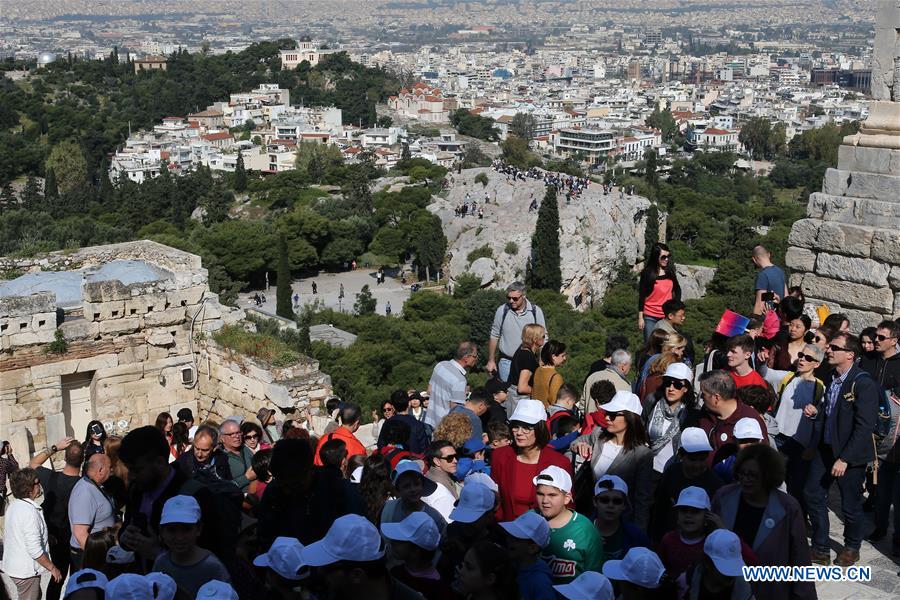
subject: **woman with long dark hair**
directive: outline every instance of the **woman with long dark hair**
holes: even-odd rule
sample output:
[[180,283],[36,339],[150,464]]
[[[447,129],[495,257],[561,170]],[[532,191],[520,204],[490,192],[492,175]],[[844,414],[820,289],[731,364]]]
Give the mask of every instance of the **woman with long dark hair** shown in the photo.
[[693,389],[693,373],[686,364],[675,362],[667,367],[661,379],[661,383],[645,404],[643,419],[647,426],[649,447],[653,456],[653,467],[656,472],[662,473],[668,459],[675,455],[680,447],[680,435],[687,422],[695,418],[697,410],[696,399]]
[[661,306],[670,299],[680,299],[681,292],[671,251],[665,243],[657,243],[652,246],[650,254],[640,275],[639,284],[638,317],[638,327],[643,331],[645,340],[649,337],[655,327],[657,322],[666,317]]
[[84,464],[86,465],[90,456],[99,453],[104,453],[104,443],[107,437],[107,433],[101,422],[97,420],[91,420],[86,429],[84,445]]
[[647,444],[648,439],[645,427],[641,419],[642,405],[636,394],[619,390],[610,402],[601,406],[605,412],[608,424],[607,429],[595,428],[591,433],[577,438],[571,445],[571,450],[585,459],[590,459],[595,480],[605,475],[616,475],[627,483],[635,524],[646,530],[653,496],[653,480],[652,453]]
[[385,456],[375,453],[366,458],[360,483],[359,489],[366,506],[366,517],[376,525],[380,526],[381,513],[386,502],[395,496],[393,485],[390,477],[392,469],[390,462]]

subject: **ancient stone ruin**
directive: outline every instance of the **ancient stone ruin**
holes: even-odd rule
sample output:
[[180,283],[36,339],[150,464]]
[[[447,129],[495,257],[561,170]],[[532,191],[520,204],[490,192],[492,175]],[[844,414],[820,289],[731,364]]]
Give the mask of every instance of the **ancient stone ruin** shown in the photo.
[[872,100],[868,117],[857,134],[846,137],[840,147],[838,167],[827,171],[822,192],[811,195],[807,209],[807,218],[795,222],[790,235],[786,263],[793,272],[789,283],[801,286],[810,302],[828,305],[832,312],[844,312],[850,317],[852,330],[856,332],[885,318],[893,318],[900,314],[900,1],[883,1],[879,4],[872,75]]
[[0,437],[10,440],[18,456],[23,457],[69,434],[83,440],[89,420],[100,419],[109,433],[123,434],[136,427],[152,423],[159,412],[191,407],[197,420],[220,420],[233,415],[252,417],[261,406],[291,410],[324,400],[331,392],[330,378],[320,372],[316,361],[304,357],[297,364],[277,369],[218,346],[209,335],[228,323],[241,323],[245,311],[221,306],[216,295],[209,290],[206,270],[198,257],[148,240],[80,249],[73,253],[57,253],[32,259],[0,258],[0,271],[20,276],[0,283]]

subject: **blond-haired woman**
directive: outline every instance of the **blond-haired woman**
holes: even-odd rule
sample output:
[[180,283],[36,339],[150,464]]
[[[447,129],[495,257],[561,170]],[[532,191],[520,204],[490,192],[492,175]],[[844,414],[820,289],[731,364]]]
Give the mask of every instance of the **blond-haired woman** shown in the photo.
[[507,382],[510,386],[506,403],[507,414],[511,415],[519,398],[530,398],[533,390],[534,376],[539,366],[538,354],[545,341],[546,330],[543,326],[536,324],[528,324],[523,327],[522,344],[512,357],[509,375]]
[[643,366],[635,388],[642,400],[644,396],[640,392],[644,385],[649,375],[654,362],[664,355],[671,354],[675,356],[678,362],[684,362],[684,357],[688,341],[684,336],[678,333],[669,333],[662,342],[660,353],[654,354],[647,359]]

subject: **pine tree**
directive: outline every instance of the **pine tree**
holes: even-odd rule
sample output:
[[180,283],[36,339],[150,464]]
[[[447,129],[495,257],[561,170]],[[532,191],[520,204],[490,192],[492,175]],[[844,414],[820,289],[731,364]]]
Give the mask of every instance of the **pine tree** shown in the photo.
[[29,176],[26,181],[26,183],[22,193],[22,206],[28,210],[39,210],[43,200],[37,180],[34,176]]
[[539,210],[535,231],[532,237],[532,258],[530,272],[530,283],[533,288],[543,289],[560,290],[562,283],[560,266],[559,215],[555,187],[548,186]]
[[239,193],[245,191],[247,186],[247,176],[242,155],[239,151],[234,174],[234,190]]
[[285,235],[279,235],[278,250],[277,284],[276,297],[276,313],[278,316],[290,319],[294,319],[294,315],[291,298],[291,278],[287,243]]
[[368,285],[364,285],[361,289],[360,293],[356,294],[356,300],[354,304],[354,311],[359,315],[370,315],[375,314],[377,303],[377,301],[372,294]]

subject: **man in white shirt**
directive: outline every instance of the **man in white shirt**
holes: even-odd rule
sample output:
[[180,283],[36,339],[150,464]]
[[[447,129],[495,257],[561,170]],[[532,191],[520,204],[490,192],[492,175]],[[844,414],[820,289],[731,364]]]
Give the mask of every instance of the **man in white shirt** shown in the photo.
[[476,365],[478,357],[478,349],[476,344],[472,342],[462,342],[458,346],[453,359],[440,362],[435,366],[428,387],[430,398],[429,409],[425,417],[425,423],[434,428],[448,414],[453,403],[461,404],[465,402],[468,389],[465,373]]

